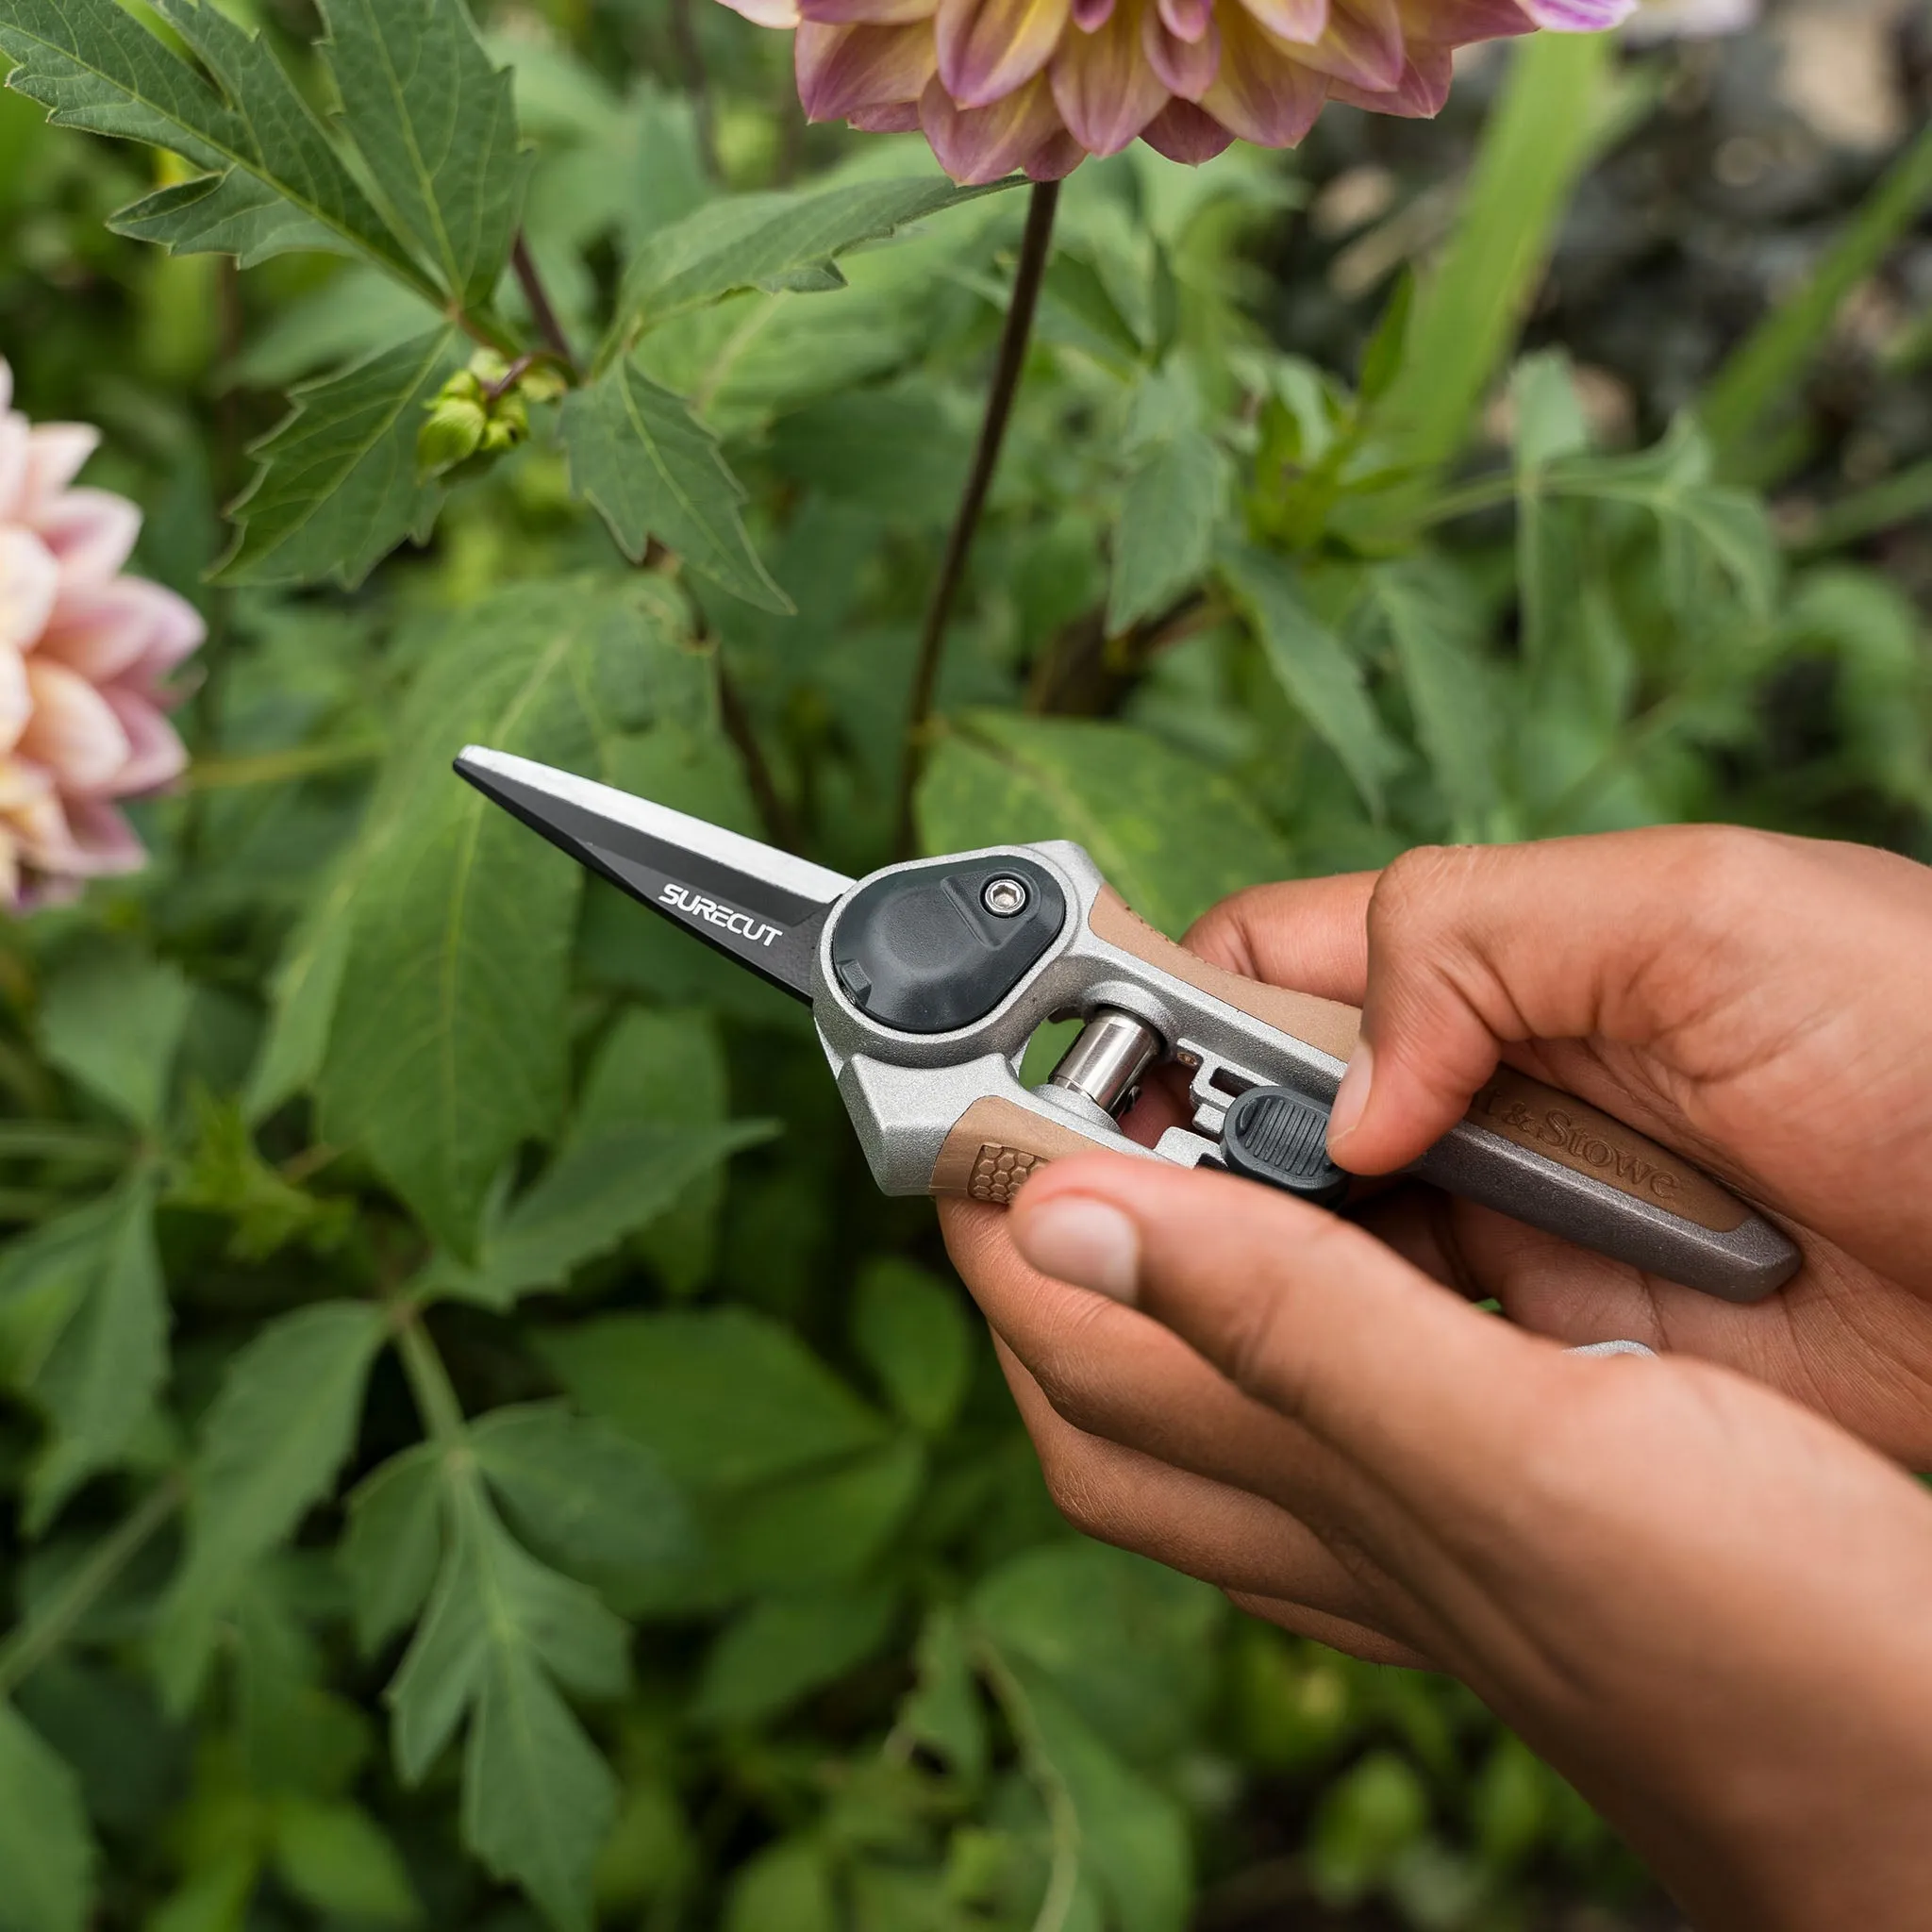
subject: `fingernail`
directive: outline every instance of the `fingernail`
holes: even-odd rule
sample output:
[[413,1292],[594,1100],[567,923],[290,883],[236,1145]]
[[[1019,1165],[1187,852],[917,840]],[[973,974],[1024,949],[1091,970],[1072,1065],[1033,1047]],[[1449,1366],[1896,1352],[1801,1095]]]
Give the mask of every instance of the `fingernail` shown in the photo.
[[1358,1124],[1368,1101],[1373,1074],[1373,1053],[1368,1041],[1359,1041],[1344,1072],[1332,1108],[1327,1138],[1328,1146],[1332,1152]]
[[1052,1200],[1019,1217],[1014,1232],[1022,1255],[1041,1272],[1130,1305],[1136,1301],[1140,1254],[1139,1233],[1132,1220],[1114,1207],[1091,1197],[1071,1195]]

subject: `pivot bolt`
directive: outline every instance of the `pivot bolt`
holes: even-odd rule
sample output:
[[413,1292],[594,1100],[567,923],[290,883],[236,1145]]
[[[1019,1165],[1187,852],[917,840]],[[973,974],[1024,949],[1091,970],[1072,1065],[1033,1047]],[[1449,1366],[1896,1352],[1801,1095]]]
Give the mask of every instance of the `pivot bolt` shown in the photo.
[[983,888],[981,895],[982,904],[988,911],[1000,918],[1014,917],[1025,909],[1030,900],[1030,892],[1024,881],[1015,876],[1004,874],[990,879]]
[[1160,1036],[1135,1016],[1117,1009],[1099,1008],[1090,1016],[1084,1029],[1052,1073],[1043,1092],[1054,1098],[1054,1091],[1075,1094],[1101,1109],[1106,1117],[1117,1118],[1131,1103],[1141,1075],[1164,1049]]

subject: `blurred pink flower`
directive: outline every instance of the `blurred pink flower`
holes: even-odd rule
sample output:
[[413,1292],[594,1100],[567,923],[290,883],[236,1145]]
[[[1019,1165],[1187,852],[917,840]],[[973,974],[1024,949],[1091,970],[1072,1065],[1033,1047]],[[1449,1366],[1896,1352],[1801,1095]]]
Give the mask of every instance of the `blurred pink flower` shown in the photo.
[[12,408],[11,368],[0,358],[0,902],[15,908],[73,892],[88,877],[140,869],[146,854],[113,801],[157,789],[178,775],[187,761],[183,745],[163,713],[177,700],[160,681],[205,639],[204,622],[191,605],[160,586],[121,574],[140,530],[141,512],[122,496],[72,484],[99,440],[92,427],[60,423],[33,426]]
[[1239,138],[1271,148],[1296,145],[1330,99],[1398,116],[1432,116],[1446,100],[1457,46],[1540,28],[1584,32],[1615,25],[1634,10],[1638,0],[724,0],[759,25],[794,29],[799,97],[811,120],[842,119],[870,131],[923,130],[942,166],[958,182],[989,182],[1019,168],[1038,180],[1065,176],[1088,155],[1111,155],[1139,138],[1174,160],[1202,162]]

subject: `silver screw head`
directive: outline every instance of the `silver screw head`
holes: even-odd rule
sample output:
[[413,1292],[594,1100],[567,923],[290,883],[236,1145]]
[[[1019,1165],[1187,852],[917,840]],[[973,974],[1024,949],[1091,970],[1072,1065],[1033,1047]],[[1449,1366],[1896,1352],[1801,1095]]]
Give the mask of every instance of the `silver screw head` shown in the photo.
[[1012,875],[999,875],[988,880],[982,891],[981,897],[984,908],[997,917],[1008,918],[1015,916],[1024,910],[1029,902],[1030,892],[1024,881]]

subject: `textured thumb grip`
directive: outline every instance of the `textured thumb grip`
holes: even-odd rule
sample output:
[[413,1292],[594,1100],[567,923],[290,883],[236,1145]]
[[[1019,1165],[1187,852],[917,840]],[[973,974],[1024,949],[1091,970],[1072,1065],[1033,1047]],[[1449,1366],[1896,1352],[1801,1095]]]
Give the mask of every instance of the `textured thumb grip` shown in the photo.
[[1031,1173],[1056,1158],[1095,1151],[1109,1144],[1083,1134],[1075,1124],[1048,1120],[1010,1101],[991,1096],[973,1103],[946,1138],[931,1177],[930,1191],[936,1195],[955,1195],[1000,1205],[1008,1204]]

